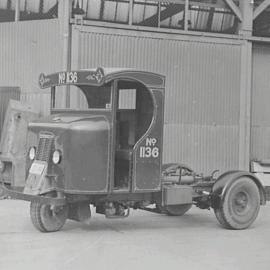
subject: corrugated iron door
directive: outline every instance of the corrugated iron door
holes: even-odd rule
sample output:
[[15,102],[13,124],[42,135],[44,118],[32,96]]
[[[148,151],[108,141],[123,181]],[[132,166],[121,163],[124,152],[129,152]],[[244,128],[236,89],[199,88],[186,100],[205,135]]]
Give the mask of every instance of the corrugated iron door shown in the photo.
[[141,32],[136,31],[99,28],[88,26],[74,26],[72,36],[72,69],[87,68],[100,66],[111,67],[130,67],[159,73],[166,76],[164,146],[163,162],[179,162],[187,164],[199,172],[209,173],[217,168],[223,171],[230,169],[237,169],[239,164],[239,135],[240,79],[241,47],[239,41],[220,40],[208,38]]
[[20,100],[20,88],[18,87],[0,87],[0,140],[5,117],[5,115],[8,105],[10,99],[19,100]]
[[255,160],[270,159],[270,78],[269,74],[270,66],[270,47],[259,45],[255,45],[253,48],[253,73],[252,96],[252,104],[251,139],[251,160]]

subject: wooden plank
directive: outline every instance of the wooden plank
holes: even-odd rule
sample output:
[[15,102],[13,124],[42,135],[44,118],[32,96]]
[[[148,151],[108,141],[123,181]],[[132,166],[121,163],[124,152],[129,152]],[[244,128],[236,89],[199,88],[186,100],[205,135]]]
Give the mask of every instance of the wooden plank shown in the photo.
[[253,14],[253,20],[255,20],[270,4],[270,0],[264,0],[255,10]]

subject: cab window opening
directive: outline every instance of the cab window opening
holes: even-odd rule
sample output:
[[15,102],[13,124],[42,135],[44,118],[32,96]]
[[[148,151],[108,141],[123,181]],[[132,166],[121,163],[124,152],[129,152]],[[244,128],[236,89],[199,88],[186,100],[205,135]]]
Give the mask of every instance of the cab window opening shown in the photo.
[[[79,110],[87,110],[98,109],[111,110],[112,96],[111,97],[112,91],[110,83],[102,86],[80,85],[71,85],[57,86],[54,91],[52,90],[52,97],[53,95],[51,105],[52,109],[56,109]],[[69,95],[70,99],[67,107],[66,96],[67,91],[69,91]]]
[[152,97],[150,91],[142,84],[138,82],[128,81],[120,81],[118,84],[118,91],[117,110],[116,121],[117,119],[118,144],[119,148],[132,148],[136,143],[147,131],[151,124],[154,112],[154,106]]

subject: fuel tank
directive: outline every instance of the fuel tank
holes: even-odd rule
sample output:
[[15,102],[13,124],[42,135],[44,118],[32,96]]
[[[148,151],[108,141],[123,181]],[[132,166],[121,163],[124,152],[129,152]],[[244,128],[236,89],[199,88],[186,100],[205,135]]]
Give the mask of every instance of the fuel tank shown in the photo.
[[[42,160],[48,162],[48,174],[52,180],[52,184],[56,189],[75,194],[78,193],[104,193],[108,191],[110,156],[110,121],[106,115],[96,114],[91,115],[85,114],[67,114],[56,114],[36,121],[29,124],[29,131],[37,135],[38,138],[36,160],[47,158],[49,160]],[[52,154],[54,150],[60,150],[61,154],[61,160],[59,164],[53,164],[52,159]],[[46,138],[50,138],[52,143],[46,142]],[[40,154],[43,150],[46,154]]]

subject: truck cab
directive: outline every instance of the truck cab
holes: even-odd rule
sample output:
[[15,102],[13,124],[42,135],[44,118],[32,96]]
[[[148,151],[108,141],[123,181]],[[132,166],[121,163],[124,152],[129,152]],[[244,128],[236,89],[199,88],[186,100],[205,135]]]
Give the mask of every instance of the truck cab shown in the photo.
[[[30,194],[41,194],[49,191],[45,189],[60,189],[69,194],[81,192],[85,194],[91,194],[156,191],[160,189],[160,178],[162,158],[162,150],[164,83],[164,76],[151,73],[146,74],[138,71],[113,69],[108,70],[100,68],[96,70],[62,72],[47,76],[41,73],[39,81],[41,89],[51,87],[51,116],[34,122],[29,125],[29,131],[36,135],[37,143],[31,150],[35,156],[29,173],[41,171],[44,167],[52,175],[50,184],[39,186],[39,190],[31,191],[31,181],[27,181],[25,191]],[[62,158],[57,165],[49,158],[53,156],[52,150]],[[63,103],[63,97],[68,90],[70,98],[69,104]]]
[[[129,69],[116,69],[99,68],[95,69],[60,72],[48,75],[40,74],[39,83],[41,89],[51,88],[51,115],[31,122],[28,127],[29,137],[34,138],[28,153],[30,165],[23,190],[19,190],[4,183],[0,186],[0,193],[13,198],[31,201],[30,214],[33,225],[42,232],[51,232],[60,230],[67,219],[85,222],[91,218],[90,204],[96,209],[96,213],[103,214],[108,218],[120,218],[127,217],[131,209],[141,209],[157,213],[180,216],[189,210],[193,204],[203,209],[214,209],[217,219],[223,227],[231,229],[244,229],[250,226],[258,215],[260,204],[265,204],[266,198],[265,189],[257,178],[250,172],[228,171],[215,178],[214,174],[204,177],[181,163],[162,164],[163,142],[165,77],[154,73]],[[5,168],[3,163],[0,167]]]

